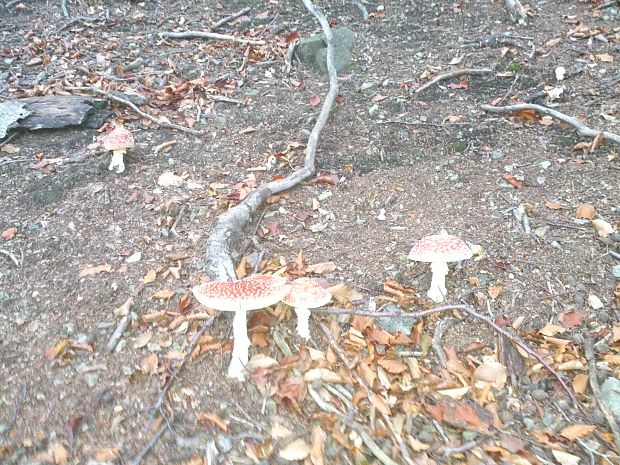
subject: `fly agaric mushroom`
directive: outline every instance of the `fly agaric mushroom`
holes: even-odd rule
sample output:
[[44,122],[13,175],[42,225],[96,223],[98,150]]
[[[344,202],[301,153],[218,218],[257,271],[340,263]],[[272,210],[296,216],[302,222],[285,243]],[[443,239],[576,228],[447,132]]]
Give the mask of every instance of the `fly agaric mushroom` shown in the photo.
[[243,380],[245,367],[249,358],[248,350],[250,345],[250,341],[247,334],[247,311],[264,308],[280,301],[288,292],[291,286],[287,285],[287,279],[282,277],[263,275],[255,275],[235,282],[215,281],[205,283],[193,288],[193,293],[196,299],[204,306],[217,310],[235,312],[233,323],[233,349],[231,361],[228,371],[228,377]]
[[453,262],[468,259],[472,257],[472,252],[466,243],[457,237],[449,234],[443,229],[439,234],[426,236],[416,243],[411,250],[408,256],[409,259],[421,262],[431,262],[431,267],[432,275],[430,287],[427,293],[428,297],[433,301],[437,303],[442,302],[447,292],[445,285],[445,277],[448,272],[448,262]]
[[331,301],[332,296],[328,291],[319,285],[317,281],[311,278],[298,278],[292,282],[291,288],[288,294],[282,300],[282,302],[294,308],[297,316],[297,331],[300,336],[305,339],[310,339],[309,325],[310,309],[317,308],[325,305]]
[[127,129],[120,125],[118,125],[110,132],[103,139],[104,148],[106,151],[110,150],[113,152],[110,164],[108,168],[110,171],[114,171],[118,174],[124,172],[125,168],[123,156],[128,148],[132,148],[134,145],[134,139],[131,133]]

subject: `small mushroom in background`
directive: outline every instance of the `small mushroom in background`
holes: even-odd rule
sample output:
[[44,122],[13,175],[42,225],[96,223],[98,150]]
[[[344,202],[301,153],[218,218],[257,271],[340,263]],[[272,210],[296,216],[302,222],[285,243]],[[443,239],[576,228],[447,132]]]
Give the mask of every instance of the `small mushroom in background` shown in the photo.
[[445,285],[445,277],[449,271],[447,263],[470,259],[473,255],[472,251],[466,243],[457,237],[449,234],[443,229],[439,234],[426,236],[416,243],[411,250],[408,256],[409,259],[421,262],[431,262],[431,267],[432,275],[430,287],[427,293],[428,297],[434,302],[439,303],[443,301],[447,293]]
[[310,309],[322,307],[331,301],[332,295],[318,283],[315,279],[309,278],[298,278],[292,282],[291,288],[287,295],[282,299],[282,302],[294,308],[297,318],[297,331],[300,336],[305,339],[310,339],[309,323]]
[[108,168],[110,171],[114,171],[118,174],[124,172],[125,168],[123,157],[128,148],[134,147],[134,139],[131,133],[122,125],[117,125],[113,130],[105,135],[103,139],[103,144],[106,151],[110,150],[113,152],[110,164]]
[[282,277],[265,275],[256,275],[234,282],[217,281],[207,282],[193,288],[192,292],[197,300],[204,306],[217,310],[235,312],[233,323],[233,348],[231,360],[228,370],[228,377],[243,380],[245,376],[245,367],[248,363],[250,340],[247,333],[247,312],[252,310],[261,309],[277,303],[289,292],[291,286],[287,284],[287,279]]

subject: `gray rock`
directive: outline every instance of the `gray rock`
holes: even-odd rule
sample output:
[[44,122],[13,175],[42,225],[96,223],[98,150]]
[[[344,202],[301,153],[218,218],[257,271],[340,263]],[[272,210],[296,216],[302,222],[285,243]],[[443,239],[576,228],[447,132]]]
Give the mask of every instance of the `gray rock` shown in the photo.
[[391,333],[395,333],[399,332],[408,335],[411,333],[412,328],[415,323],[415,318],[405,316],[401,309],[395,305],[390,304],[385,306],[384,311],[402,314],[404,315],[401,317],[377,318],[377,325],[382,329]]
[[209,434],[205,432],[200,432],[196,434],[189,436],[181,436],[179,435],[175,437],[176,444],[179,449],[184,449],[194,451],[199,449],[205,446],[211,439]]
[[86,383],[88,387],[92,388],[93,387],[97,384],[99,378],[99,374],[94,372],[90,372],[92,373],[87,373],[84,377]]
[[544,390],[540,389],[537,389],[532,392],[532,397],[536,400],[541,401],[547,399],[548,395]]
[[505,155],[502,151],[498,150],[491,152],[491,159],[494,160],[499,160],[505,156]]
[[613,276],[617,279],[620,279],[620,264],[618,265],[616,265],[612,266],[612,272]]
[[216,439],[216,443],[217,447],[220,452],[220,453],[225,454],[229,452],[232,448],[233,446],[230,437],[226,435],[221,434],[219,435],[218,435]]
[[613,377],[608,377],[602,385],[601,388],[601,397],[600,401],[604,403],[610,412],[613,414],[617,421],[620,421],[620,380]]
[[[323,34],[315,34],[315,35],[302,39],[296,48],[295,53],[301,62],[313,67],[323,73],[327,72],[326,60],[327,46],[325,38]],[[339,72],[351,64],[351,50],[355,41],[355,33],[349,29],[344,27],[335,29],[332,31],[334,38],[334,59],[336,70]]]

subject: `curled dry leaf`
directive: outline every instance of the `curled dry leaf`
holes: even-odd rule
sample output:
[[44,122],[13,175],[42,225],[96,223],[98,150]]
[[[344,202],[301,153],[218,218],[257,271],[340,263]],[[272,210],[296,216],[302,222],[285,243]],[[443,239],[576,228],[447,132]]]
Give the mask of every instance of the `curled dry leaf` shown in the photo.
[[310,265],[306,267],[306,272],[308,273],[323,274],[327,274],[333,272],[336,268],[336,264],[331,261],[329,262],[324,262]]
[[578,465],[581,459],[579,457],[560,450],[552,449],[551,451],[553,455],[557,462],[561,465]]
[[220,429],[224,432],[228,432],[228,426],[221,417],[214,413],[205,413],[199,412],[197,415],[197,422],[205,422],[214,425]]
[[319,380],[329,383],[343,383],[344,381],[341,376],[337,373],[330,370],[326,368],[315,368],[307,371],[304,375],[304,382],[310,383]]
[[317,95],[313,95],[310,99],[310,103],[312,106],[316,106],[320,104],[321,100],[319,96]]
[[577,208],[575,216],[578,219],[586,219],[590,220],[594,219],[595,213],[595,209],[593,205],[588,203],[584,203]]

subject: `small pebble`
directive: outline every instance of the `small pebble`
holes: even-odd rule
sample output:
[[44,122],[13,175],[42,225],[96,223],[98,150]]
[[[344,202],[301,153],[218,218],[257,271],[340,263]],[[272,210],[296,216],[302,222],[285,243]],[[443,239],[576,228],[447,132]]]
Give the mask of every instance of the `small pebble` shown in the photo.
[[99,374],[94,372],[90,372],[92,373],[87,373],[84,377],[86,383],[88,387],[92,388],[93,387],[97,384],[99,378]]
[[532,397],[536,400],[541,401],[547,399],[548,395],[547,394],[544,390],[540,389],[537,389],[532,392]]
[[221,434],[217,436],[216,441],[217,447],[221,454],[225,454],[231,450],[233,446],[229,436]]
[[534,429],[536,427],[536,423],[532,418],[528,417],[524,417],[523,420],[524,427],[530,430]]

